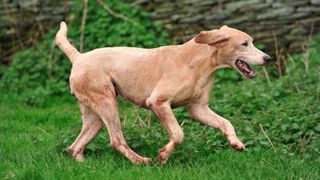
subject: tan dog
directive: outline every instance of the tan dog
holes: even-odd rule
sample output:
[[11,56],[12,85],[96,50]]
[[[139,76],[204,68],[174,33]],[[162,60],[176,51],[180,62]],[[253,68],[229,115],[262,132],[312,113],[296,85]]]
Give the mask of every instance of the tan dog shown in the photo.
[[238,71],[243,77],[251,78],[255,77],[255,71],[250,68],[248,64],[257,65],[263,65],[271,61],[270,57],[253,46],[252,38],[244,32],[225,26],[211,31],[203,31],[194,38],[182,45],[166,46],[150,49],[123,47],[101,48],[81,54],[70,44],[66,37],[67,29],[66,23],[62,22],[55,39],[56,43],[69,58],[72,63],[72,68],[70,78],[70,84],[72,93],[79,102],[83,120],[83,126],[81,132],[73,144],[68,148],[68,152],[79,161],[83,161],[83,153],[86,146],[97,134],[102,127],[107,127],[112,145],[115,149],[124,155],[134,163],[138,164],[151,162],[150,158],[142,157],[134,152],[126,143],[121,129],[117,101],[118,94],[138,105],[152,110],[162,124],[170,134],[170,140],[159,152],[158,159],[161,164],[165,164],[174,148],[183,141],[184,134],[172,111],[171,107],[186,106],[192,118],[211,127],[219,128],[227,137],[231,146],[237,150],[241,151],[245,149],[244,145],[237,137],[233,127],[229,121],[213,112],[208,106],[209,97],[213,82],[213,75],[216,70],[221,68],[232,67]]

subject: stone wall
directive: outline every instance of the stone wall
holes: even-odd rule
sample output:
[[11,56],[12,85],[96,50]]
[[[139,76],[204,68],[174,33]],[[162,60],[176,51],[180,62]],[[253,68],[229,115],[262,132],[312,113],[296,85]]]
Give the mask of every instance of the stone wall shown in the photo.
[[66,15],[69,10],[70,5],[67,1],[57,0],[47,1],[49,0],[2,0],[0,3],[0,62],[5,63],[12,59],[12,56],[17,50],[36,44],[37,42],[52,25],[53,23],[57,23],[63,19]]
[[231,27],[235,27],[248,33],[254,37],[256,43],[264,44],[266,50],[274,50],[274,44],[273,31],[281,47],[290,52],[297,52],[302,50],[302,45],[306,40],[310,32],[312,24],[314,24],[314,31],[320,32],[320,0],[175,0],[171,1],[165,0],[130,0],[141,6],[145,9],[150,12],[152,16],[155,20],[164,24],[167,29],[171,33],[174,40],[180,43],[189,39],[201,30],[206,30],[220,27],[225,24]]

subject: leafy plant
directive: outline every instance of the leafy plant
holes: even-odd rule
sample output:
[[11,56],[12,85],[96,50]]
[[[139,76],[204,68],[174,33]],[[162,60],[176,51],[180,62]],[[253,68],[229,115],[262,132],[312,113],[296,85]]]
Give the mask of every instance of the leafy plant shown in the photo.
[[[54,30],[48,33],[41,43],[36,46],[17,53],[16,54],[11,64],[3,73],[1,80],[1,85],[3,89],[20,94],[24,97],[24,102],[30,105],[44,105],[49,96],[60,96],[69,92],[68,77],[70,73],[71,64],[65,55],[55,46],[53,40],[59,27],[58,23]],[[114,0],[106,2],[114,11],[123,13],[123,15],[137,22],[137,25],[113,16],[106,12],[104,8],[100,6],[94,1],[89,1],[87,21],[85,28],[85,35],[84,50],[87,51],[100,47],[119,46],[130,46],[150,48],[168,44],[168,34],[163,30],[159,24],[155,24],[146,12],[142,11],[139,7],[119,1]],[[74,7],[67,21],[69,27],[68,37],[70,41],[74,43],[76,47],[79,47],[79,40],[80,34],[79,27],[81,26],[82,4],[74,2]]]

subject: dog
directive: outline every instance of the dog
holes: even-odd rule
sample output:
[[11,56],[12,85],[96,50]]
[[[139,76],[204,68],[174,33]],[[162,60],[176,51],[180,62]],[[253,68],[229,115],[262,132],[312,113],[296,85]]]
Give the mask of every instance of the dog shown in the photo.
[[172,112],[172,108],[183,106],[187,108],[191,118],[211,127],[220,129],[227,138],[231,147],[242,152],[246,146],[239,140],[231,123],[211,110],[208,105],[211,90],[215,71],[222,68],[233,68],[246,78],[255,78],[256,72],[248,65],[264,65],[273,60],[270,56],[256,48],[253,44],[253,39],[247,34],[239,30],[226,26],[208,31],[202,31],[189,41],[181,45],[172,45],[149,49],[129,47],[114,47],[100,48],[82,54],[74,47],[70,43],[67,38],[67,26],[65,22],[61,22],[60,29],[56,34],[55,41],[58,47],[65,53],[72,63],[71,73],[69,78],[71,91],[79,103],[83,121],[82,131],[67,151],[78,161],[84,161],[83,153],[87,144],[94,138],[103,127],[107,127],[112,146],[135,164],[147,164],[151,162],[150,158],[140,156],[127,145],[121,129],[117,100],[117,96],[121,96],[137,105],[151,110],[170,135],[169,142],[159,151],[158,160],[160,164],[166,163],[173,150],[183,141],[184,133]]

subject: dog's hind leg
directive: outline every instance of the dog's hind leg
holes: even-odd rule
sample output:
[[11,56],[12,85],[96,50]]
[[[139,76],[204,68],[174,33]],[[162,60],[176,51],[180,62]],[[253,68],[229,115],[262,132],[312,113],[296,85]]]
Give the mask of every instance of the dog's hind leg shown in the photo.
[[87,144],[95,137],[104,125],[103,121],[89,108],[86,106],[80,103],[80,108],[82,115],[83,124],[82,125],[82,129],[79,135],[75,141],[73,143],[67,150],[76,160],[81,162],[84,160],[83,155],[83,153]]
[[121,128],[120,120],[118,112],[118,107],[115,95],[114,97],[110,97],[102,98],[100,102],[96,107],[96,110],[104,122],[108,130],[109,135],[112,146],[113,147],[133,162],[133,163],[138,164],[144,163],[147,164],[151,162],[151,159],[149,158],[142,157],[135,153],[127,144],[124,138]]
[[147,164],[151,162],[150,158],[143,157],[135,153],[127,144],[124,138],[121,128],[120,119],[118,109],[118,105],[114,87],[111,81],[106,81],[93,84],[90,84],[90,81],[86,81],[86,85],[85,88],[79,87],[74,90],[78,90],[76,94],[78,99],[82,100],[84,102],[101,118],[108,130],[110,138],[111,144],[114,148],[125,156],[133,162],[133,163],[138,164],[144,163]]

